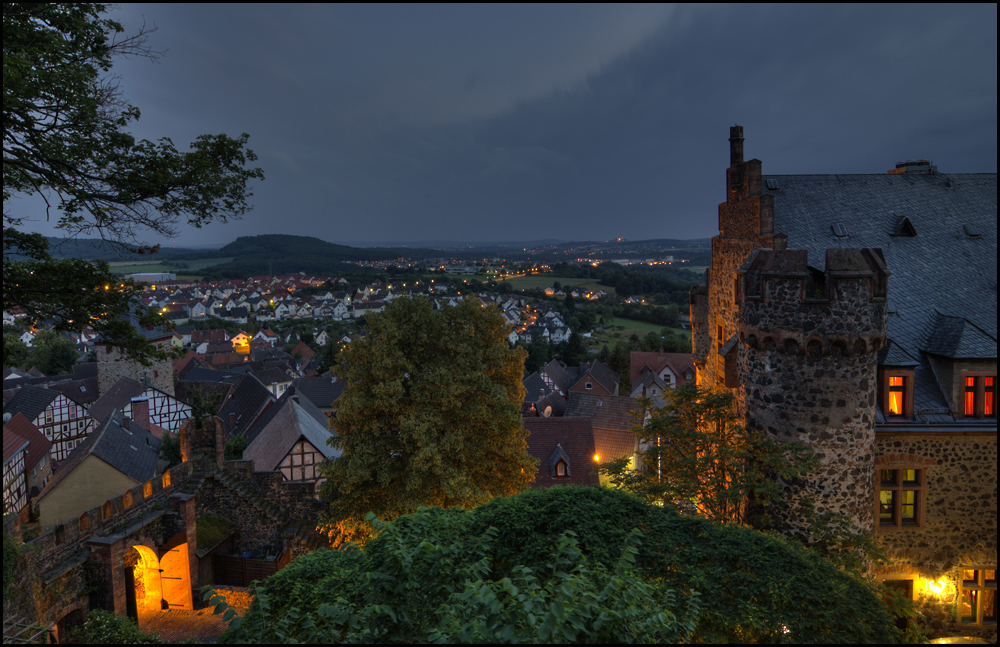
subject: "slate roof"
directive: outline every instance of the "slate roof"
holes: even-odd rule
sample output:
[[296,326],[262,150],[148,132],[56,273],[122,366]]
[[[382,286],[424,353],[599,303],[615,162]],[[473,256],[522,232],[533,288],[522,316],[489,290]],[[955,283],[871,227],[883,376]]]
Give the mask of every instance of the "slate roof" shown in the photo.
[[[533,487],[547,487],[555,485],[570,485],[593,486],[599,485],[599,476],[594,471],[596,467],[594,437],[590,419],[586,418],[558,417],[531,417],[522,419],[529,434],[527,441],[529,454],[539,460],[539,467]],[[569,458],[570,474],[564,477],[553,475],[553,455],[560,451]]]
[[614,393],[618,386],[620,381],[619,375],[597,359],[593,362],[588,364],[581,364],[579,371],[573,383],[573,387],[589,377],[598,383],[609,392]]
[[267,421],[263,421],[251,440],[248,436],[248,444],[243,456],[244,460],[253,460],[255,471],[273,471],[300,438],[304,438],[327,458],[335,458],[341,455],[342,451],[327,444],[327,440],[334,437],[334,433],[328,430],[324,424],[318,421],[297,402],[293,398],[288,398],[268,411]]
[[140,396],[150,386],[127,377],[122,377],[92,405],[88,411],[93,418],[100,422],[104,422],[116,411],[122,410],[130,403],[131,399]]
[[552,391],[545,383],[537,372],[533,372],[522,381],[526,389],[525,403],[535,402],[546,395],[550,394]]
[[[763,175],[763,191],[774,196],[774,230],[788,236],[788,249],[808,249],[810,265],[824,270],[826,248],[881,248],[891,275],[888,284],[888,336],[900,351],[920,361],[915,370],[914,411],[950,408],[924,353],[934,353],[957,358],[983,352],[983,358],[997,358],[997,174],[973,174],[926,173],[889,175]],[[949,413],[918,413],[918,422],[949,423],[956,421]],[[894,235],[903,218],[908,219],[917,235]],[[843,224],[847,236],[836,236],[832,225]]]
[[334,382],[328,377],[314,377],[301,378],[294,381],[294,386],[300,394],[314,405],[320,409],[332,407],[335,401],[344,391],[344,382]]
[[88,456],[93,455],[124,474],[137,483],[142,483],[154,477],[158,463],[161,441],[148,431],[116,411],[78,446],[70,454],[60,466],[39,496],[40,499],[52,490]]
[[[254,422],[268,406],[275,402],[275,398],[261,382],[251,375],[231,376],[227,379],[237,386],[220,410],[219,416],[222,420],[228,438],[235,434],[244,433],[252,426]],[[235,420],[235,424],[231,424],[231,420]]]
[[14,396],[4,407],[4,413],[21,414],[30,421],[34,421],[59,395],[58,391],[31,385],[23,385]]
[[49,384],[48,388],[60,392],[68,398],[78,404],[83,405],[89,405],[97,400],[99,395],[99,385],[97,377],[78,380],[64,380]]

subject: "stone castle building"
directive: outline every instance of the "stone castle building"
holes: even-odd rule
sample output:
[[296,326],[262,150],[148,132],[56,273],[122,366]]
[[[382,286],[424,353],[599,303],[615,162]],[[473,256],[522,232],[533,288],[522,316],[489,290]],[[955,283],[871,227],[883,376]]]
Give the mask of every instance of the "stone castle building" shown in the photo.
[[[743,128],[731,127],[725,202],[719,205],[719,235],[712,239],[712,262],[704,284],[691,290],[694,359],[700,386],[732,390],[747,430],[803,442],[816,452],[821,466],[805,483],[785,488],[789,499],[810,495],[820,512],[845,513],[860,532],[871,533],[892,562],[879,576],[925,606],[936,632],[996,638],[996,487],[997,225],[996,174],[942,174],[926,160],[902,163],[884,175],[764,175],[760,159],[743,160]],[[793,513],[779,514],[776,525],[788,534],[804,533],[802,519]]]

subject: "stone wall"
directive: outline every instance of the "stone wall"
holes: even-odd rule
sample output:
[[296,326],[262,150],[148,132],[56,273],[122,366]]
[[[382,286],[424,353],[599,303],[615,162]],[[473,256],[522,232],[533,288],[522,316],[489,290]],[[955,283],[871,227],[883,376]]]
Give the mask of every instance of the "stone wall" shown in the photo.
[[875,542],[886,554],[890,564],[878,570],[880,579],[911,581],[921,625],[931,630],[931,638],[961,635],[978,637],[995,644],[997,640],[996,624],[978,626],[964,623],[957,617],[964,569],[997,568],[997,440],[995,432],[978,435],[957,433],[891,434],[882,432],[876,439],[876,468],[906,467],[923,469],[926,488],[922,494],[922,522],[919,526],[885,529],[876,527]]
[[[118,348],[101,344],[96,347],[95,354],[98,366],[98,385],[99,393],[103,395],[122,377],[127,377],[142,382],[144,373],[148,376],[150,384],[172,396],[174,395],[174,377],[172,361],[168,359],[155,362],[148,367],[135,360],[130,359]],[[170,350],[170,340],[156,343],[161,350]]]
[[909,566],[929,575],[942,575],[954,568],[997,563],[997,439],[995,432],[991,435],[879,435],[876,442],[877,467],[904,466],[924,468],[926,485],[922,527],[888,530],[876,529],[876,541],[895,564]]

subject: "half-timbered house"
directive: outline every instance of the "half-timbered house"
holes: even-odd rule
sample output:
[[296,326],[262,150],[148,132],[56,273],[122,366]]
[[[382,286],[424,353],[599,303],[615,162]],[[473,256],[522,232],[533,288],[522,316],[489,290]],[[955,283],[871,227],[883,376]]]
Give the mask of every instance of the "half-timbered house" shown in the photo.
[[4,408],[4,413],[23,414],[53,445],[51,451],[52,458],[57,461],[65,459],[73,449],[88,437],[96,425],[96,420],[83,405],[74,401],[63,393],[54,390],[26,384],[20,388],[17,393]]
[[177,433],[181,423],[191,417],[192,407],[171,395],[154,386],[123,377],[93,404],[90,410],[92,417],[102,422],[110,417],[114,411],[120,411],[126,416],[142,423],[148,420],[150,424],[172,433]]
[[18,514],[27,504],[27,484],[25,470],[25,459],[30,442],[5,426],[3,430],[3,500],[5,509]]

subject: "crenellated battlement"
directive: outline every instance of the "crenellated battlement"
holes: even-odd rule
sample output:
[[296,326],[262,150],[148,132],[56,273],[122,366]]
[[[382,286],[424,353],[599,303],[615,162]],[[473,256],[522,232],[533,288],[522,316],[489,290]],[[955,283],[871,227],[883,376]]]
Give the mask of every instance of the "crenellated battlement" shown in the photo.
[[822,271],[808,265],[808,250],[782,250],[760,249],[753,251],[737,272],[736,301],[741,304],[739,339],[746,347],[781,353],[816,356],[838,355],[843,356],[861,355],[876,352],[884,346],[886,337],[885,316],[888,273],[880,249],[828,249],[826,255],[826,269]]

